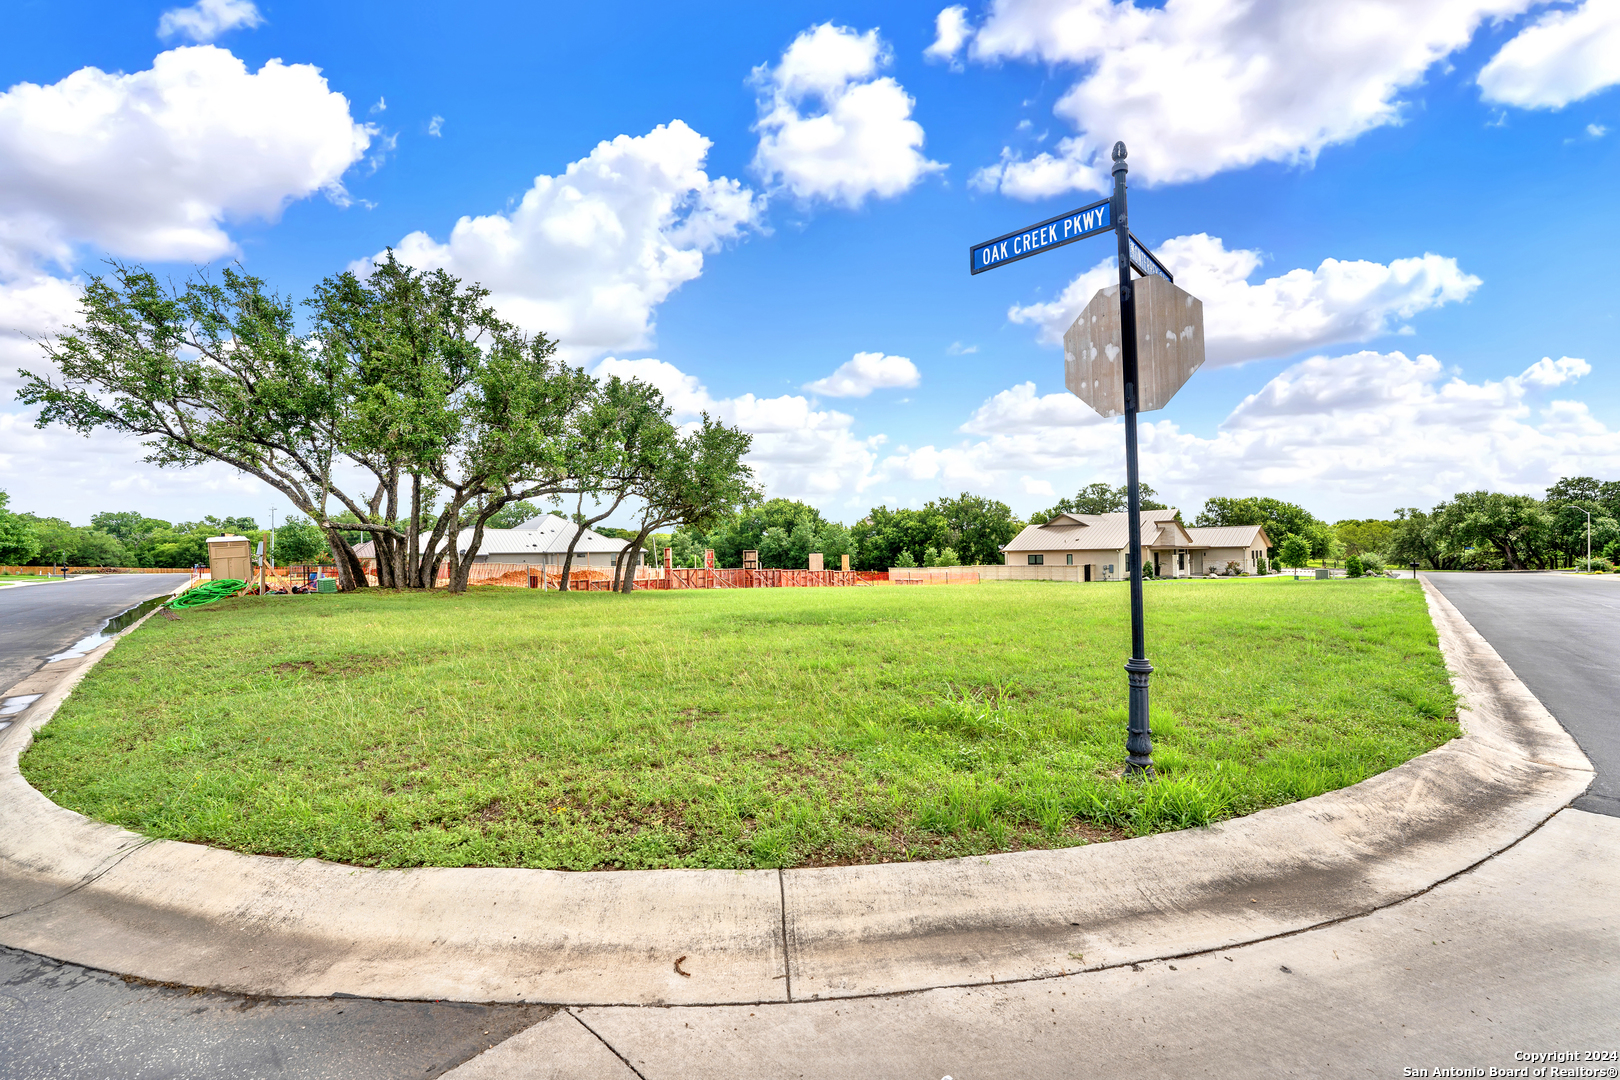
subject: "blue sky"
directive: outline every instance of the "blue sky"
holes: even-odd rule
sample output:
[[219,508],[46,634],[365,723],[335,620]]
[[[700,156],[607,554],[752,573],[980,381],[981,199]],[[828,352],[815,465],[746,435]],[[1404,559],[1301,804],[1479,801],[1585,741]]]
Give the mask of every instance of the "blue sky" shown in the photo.
[[1204,302],[1211,359],[1165,410],[1144,416],[1144,478],[1190,512],[1211,494],[1279,494],[1328,517],[1377,516],[1476,487],[1536,492],[1562,474],[1620,477],[1620,396],[1614,376],[1620,44],[1617,4],[1472,0],[1333,4],[1007,0],[995,4],[557,5],[344,5],[205,0],[195,5],[14,3],[0,58],[0,480],[16,507],[84,521],[98,509],[134,509],[175,519],[230,512],[267,517],[273,494],[228,470],[156,471],[129,441],[38,430],[14,398],[17,366],[38,367],[36,338],[71,320],[73,285],[110,253],[179,273],[234,260],[291,293],[389,248],[490,284],[508,317],[559,337],[572,361],[657,381],[683,418],[705,408],[756,433],[755,467],[771,493],[811,500],[834,519],[969,490],[1032,512],[1088,482],[1122,480],[1122,432],[1063,392],[1058,334],[1109,273],[1109,239],[1088,240],[970,279],[966,246],[1097,199],[1115,138],[1131,146],[1132,224]]

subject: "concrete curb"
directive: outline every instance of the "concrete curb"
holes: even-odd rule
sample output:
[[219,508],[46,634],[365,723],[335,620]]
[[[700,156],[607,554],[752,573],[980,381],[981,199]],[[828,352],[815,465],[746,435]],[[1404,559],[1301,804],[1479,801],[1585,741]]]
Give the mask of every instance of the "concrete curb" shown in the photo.
[[[667,871],[580,873],[501,869],[377,870],[256,856],[145,838],[59,808],[24,782],[16,766],[29,736],[0,739],[0,943],[72,962],[166,982],[281,996],[328,995],[592,1004],[721,1004],[821,999],[1040,978],[1233,946],[1360,915],[1415,895],[1516,843],[1586,788],[1594,773],[1572,740],[1448,601],[1425,582],[1430,610],[1455,684],[1467,703],[1464,737],[1350,788],[1208,828],[1067,850],[935,862],[785,871]],[[93,655],[18,727],[32,734],[110,644]]]

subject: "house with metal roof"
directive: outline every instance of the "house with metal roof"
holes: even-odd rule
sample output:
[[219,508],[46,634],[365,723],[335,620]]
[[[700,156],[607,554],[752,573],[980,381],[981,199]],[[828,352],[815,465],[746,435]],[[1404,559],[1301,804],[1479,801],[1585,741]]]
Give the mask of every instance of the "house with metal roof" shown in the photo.
[[[548,514],[525,521],[513,529],[485,529],[474,563],[506,563],[561,567],[577,528],[574,523],[554,515]],[[572,567],[576,569],[611,569],[628,542],[586,529],[575,546]],[[464,554],[471,542],[472,530],[466,529],[457,538],[457,553]],[[636,566],[640,565],[646,560],[645,551],[638,553]]]
[[1227,574],[1235,563],[1239,572],[1257,573],[1260,559],[1266,558],[1268,550],[1274,545],[1262,525],[1244,525],[1240,526],[1191,527],[1186,530],[1200,549],[1197,553],[1198,573],[1217,572]]
[[[1130,534],[1127,512],[1096,515],[1063,513],[1044,523],[1029,525],[1001,549],[1007,566],[1073,568],[1059,574],[1039,574],[1082,581],[1120,580],[1126,576]],[[1140,540],[1145,559],[1150,559],[1158,577],[1190,577],[1225,571],[1229,562],[1238,562],[1243,571],[1254,572],[1270,543],[1261,526],[1190,528],[1181,524],[1176,509],[1142,511]]]

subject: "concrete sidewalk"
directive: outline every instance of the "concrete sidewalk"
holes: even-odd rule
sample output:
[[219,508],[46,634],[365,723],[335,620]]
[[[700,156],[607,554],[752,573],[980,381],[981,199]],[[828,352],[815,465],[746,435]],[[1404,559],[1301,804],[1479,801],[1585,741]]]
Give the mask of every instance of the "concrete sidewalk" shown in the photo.
[[[1098,1076],[1131,1078],[1401,1076],[1409,1069],[1512,1069],[1528,1064],[1515,1054],[1620,1049],[1620,819],[1566,809],[1509,851],[1410,900],[1357,919],[1252,945],[1004,987],[954,988],[862,999],[759,1006],[567,1009],[451,1072],[453,1080],[665,1080],[754,1080],[773,1077],[904,1080]],[[1614,1077],[1615,1060],[1574,1063]]]

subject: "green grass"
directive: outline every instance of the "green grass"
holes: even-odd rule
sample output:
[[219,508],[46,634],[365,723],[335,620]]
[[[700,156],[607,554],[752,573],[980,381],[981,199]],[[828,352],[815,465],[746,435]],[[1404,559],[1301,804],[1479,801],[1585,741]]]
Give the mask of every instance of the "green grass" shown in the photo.
[[23,759],[26,778],[65,807],[154,836],[374,866],[769,867],[930,858],[1081,843],[1193,826],[1351,785],[1455,737],[1454,702],[1420,590],[1409,581],[1295,582],[1288,578],[1244,582],[1174,581],[1147,586],[1157,781],[1122,781],[1128,621],[1125,585],[1015,582],[957,586],[564,595],[487,587],[459,596],[384,594],[236,599],[143,625],[95,668]]

